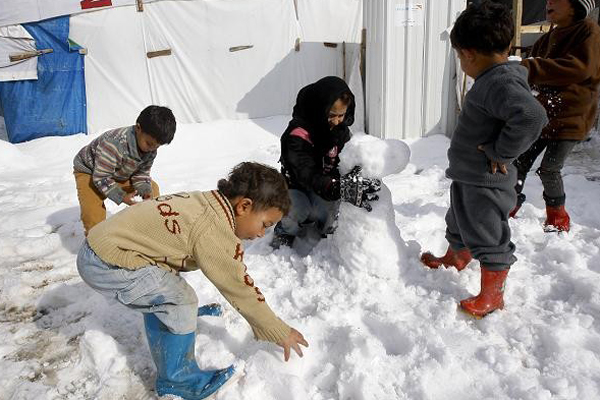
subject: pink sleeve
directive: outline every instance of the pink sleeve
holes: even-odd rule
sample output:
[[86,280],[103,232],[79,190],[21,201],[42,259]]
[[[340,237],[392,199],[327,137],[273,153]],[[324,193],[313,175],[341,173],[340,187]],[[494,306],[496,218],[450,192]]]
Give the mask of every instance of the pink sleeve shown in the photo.
[[304,129],[300,127],[297,127],[290,132],[290,136],[295,136],[299,137],[313,145],[312,141],[311,141],[309,133]]

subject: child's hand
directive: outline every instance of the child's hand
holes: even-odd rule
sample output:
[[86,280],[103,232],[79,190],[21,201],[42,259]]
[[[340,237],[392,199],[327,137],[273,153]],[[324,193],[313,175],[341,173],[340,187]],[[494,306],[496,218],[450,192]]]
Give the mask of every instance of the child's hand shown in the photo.
[[152,199],[152,193],[148,193],[143,196],[142,197],[143,200],[147,200]]
[[123,198],[123,202],[127,204],[128,205],[133,205],[137,203],[137,201],[133,198],[137,195],[137,191],[135,191],[131,193],[126,193],[124,197]]
[[290,347],[294,349],[297,354],[302,358],[303,354],[299,344],[301,344],[306,347],[310,346],[309,345],[301,333],[296,330],[292,328],[290,333],[287,338],[277,344],[284,348],[284,359],[287,363],[290,357]]
[[[498,170],[499,169],[502,174],[506,174],[508,173],[506,165],[501,163],[490,160],[491,172],[493,174],[495,174]],[[480,151],[484,152],[484,150],[483,145],[478,145],[477,148]]]

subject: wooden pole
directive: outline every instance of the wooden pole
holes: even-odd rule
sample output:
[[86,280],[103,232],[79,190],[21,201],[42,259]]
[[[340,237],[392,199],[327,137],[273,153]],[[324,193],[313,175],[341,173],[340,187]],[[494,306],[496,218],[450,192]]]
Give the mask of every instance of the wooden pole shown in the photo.
[[345,81],[347,80],[346,63],[346,44],[344,40],[342,43],[342,50],[343,68],[343,80]]
[[[515,29],[514,34],[513,43],[513,47],[520,47],[521,45],[522,26],[523,4],[523,0],[513,0],[513,13]],[[521,49],[515,49],[515,55],[520,56],[521,54]]]

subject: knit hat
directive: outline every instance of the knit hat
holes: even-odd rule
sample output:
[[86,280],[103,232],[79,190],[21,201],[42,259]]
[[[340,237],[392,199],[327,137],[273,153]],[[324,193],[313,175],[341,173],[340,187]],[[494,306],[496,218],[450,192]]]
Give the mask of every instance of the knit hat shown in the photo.
[[585,10],[587,15],[589,16],[590,12],[595,9],[595,1],[593,0],[576,0],[576,2],[580,4]]

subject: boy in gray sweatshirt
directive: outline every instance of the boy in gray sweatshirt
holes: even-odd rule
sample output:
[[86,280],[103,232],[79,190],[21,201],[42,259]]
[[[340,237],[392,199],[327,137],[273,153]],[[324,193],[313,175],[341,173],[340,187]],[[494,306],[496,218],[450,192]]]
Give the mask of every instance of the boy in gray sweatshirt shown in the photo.
[[457,19],[451,33],[451,40],[464,72],[476,80],[466,96],[448,152],[449,166],[445,173],[452,181],[450,192],[451,204],[446,216],[446,236],[449,246],[444,256],[438,258],[427,252],[421,256],[421,261],[430,268],[453,267],[460,271],[474,258],[481,262],[481,294],[459,302],[462,309],[471,315],[482,317],[504,306],[503,291],[509,268],[516,260],[507,216],[517,200],[514,188],[517,176],[513,161],[537,139],[547,122],[546,112],[533,96],[527,82],[527,70],[518,64],[507,62],[514,26],[510,12],[505,6],[486,0],[479,4],[471,4]]

